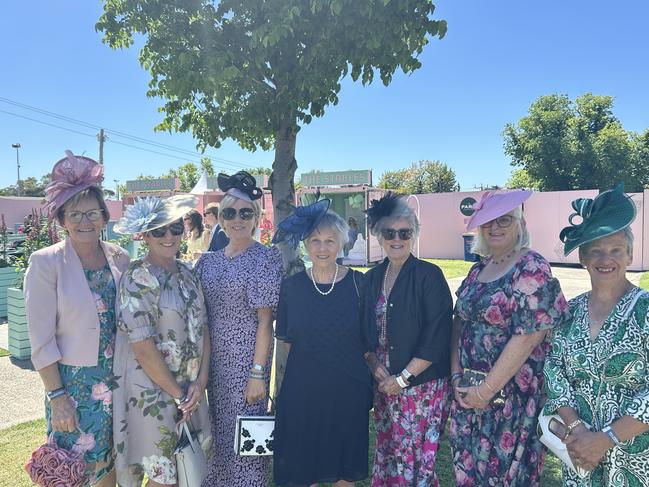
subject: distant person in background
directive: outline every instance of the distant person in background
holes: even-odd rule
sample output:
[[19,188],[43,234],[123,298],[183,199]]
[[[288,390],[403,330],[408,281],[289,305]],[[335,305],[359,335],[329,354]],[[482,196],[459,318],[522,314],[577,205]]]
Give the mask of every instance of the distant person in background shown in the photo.
[[208,251],[213,252],[226,247],[229,242],[229,239],[223,230],[218,221],[219,207],[219,203],[212,202],[205,207],[204,214],[204,222],[210,229],[210,239]]
[[348,235],[348,240],[344,248],[344,255],[347,256],[352,248],[353,248],[358,236],[359,232],[359,226],[357,220],[353,217],[348,217],[348,228],[349,226]]
[[203,219],[199,212],[195,210],[192,210],[185,215],[183,219],[187,233],[187,248],[186,253],[182,256],[182,260],[194,262],[198,259],[203,252],[207,251],[209,246],[210,232],[206,231],[203,224]]
[[37,251],[31,255],[24,283],[25,301],[33,366],[39,372],[47,393],[45,408],[47,435],[52,434],[59,447],[82,452],[90,485],[115,486],[112,395],[116,385],[113,370],[113,355],[116,333],[116,293],[121,276],[128,266],[128,254],[120,247],[100,240],[100,234],[110,217],[100,186],[103,176],[103,167],[93,160],[66,151],[67,157],[57,162],[52,170],[52,181],[46,189],[46,209],[50,219],[56,219],[68,235],[63,241]]

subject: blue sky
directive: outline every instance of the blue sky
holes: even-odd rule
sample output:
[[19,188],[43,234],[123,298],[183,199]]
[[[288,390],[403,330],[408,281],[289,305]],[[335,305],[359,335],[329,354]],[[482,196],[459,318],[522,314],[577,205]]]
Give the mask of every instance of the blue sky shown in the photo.
[[[615,96],[615,113],[628,130],[642,131],[649,126],[649,34],[646,28],[649,8],[647,1],[555,0],[537,2],[514,0],[438,0],[435,17],[447,19],[450,28],[444,40],[432,39],[421,57],[423,67],[409,77],[399,73],[387,89],[379,82],[367,87],[345,80],[338,105],[300,132],[297,143],[298,173],[310,170],[373,169],[375,184],[383,171],[402,168],[419,159],[441,160],[453,168],[463,189],[470,189],[478,184],[504,184],[512,168],[503,150],[502,129],[507,122],[515,122],[525,114],[531,102],[541,95],[557,92],[575,97],[586,92]],[[28,2],[5,2],[0,20],[0,43],[2,50],[0,97],[95,125],[194,152],[196,142],[186,134],[155,133],[153,127],[161,118],[156,109],[162,104],[145,96],[149,76],[137,63],[138,50],[114,51],[105,46],[93,27],[101,12],[101,3],[94,0],[32,0]],[[95,158],[99,152],[95,129],[72,124],[0,100],[0,188],[16,182],[15,151],[10,144],[20,142],[21,178],[44,175],[68,148]],[[156,175],[200,156],[191,157],[113,136],[105,144],[106,181],[131,179],[141,173]],[[218,170],[272,165],[273,153],[244,151],[231,141],[219,149],[209,149]],[[84,136],[5,113],[9,112],[82,132]],[[120,142],[166,153],[167,157],[117,144]]]

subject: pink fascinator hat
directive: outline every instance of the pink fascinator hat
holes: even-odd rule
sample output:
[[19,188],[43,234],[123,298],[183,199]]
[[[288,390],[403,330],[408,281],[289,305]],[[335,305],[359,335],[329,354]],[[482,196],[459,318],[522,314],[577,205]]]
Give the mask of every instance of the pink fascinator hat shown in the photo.
[[515,190],[504,192],[485,192],[479,202],[474,203],[472,207],[475,211],[467,223],[466,230],[470,230],[504,215],[513,210],[529,198],[533,192],[526,190]]
[[83,156],[76,156],[69,150],[65,150],[66,157],[58,161],[54,166],[51,175],[51,181],[45,190],[46,195],[45,200],[44,210],[48,213],[50,220],[54,218],[58,209],[67,201],[80,192],[90,187],[99,187],[103,179],[103,166],[91,159]]

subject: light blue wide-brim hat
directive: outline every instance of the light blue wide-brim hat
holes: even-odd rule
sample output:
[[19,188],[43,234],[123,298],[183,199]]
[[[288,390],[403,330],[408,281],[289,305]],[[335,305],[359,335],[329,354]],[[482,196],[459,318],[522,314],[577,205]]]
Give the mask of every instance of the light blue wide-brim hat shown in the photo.
[[152,196],[141,198],[137,198],[133,204],[127,206],[122,217],[116,224],[113,229],[116,233],[125,234],[133,234],[144,233],[170,224],[182,218],[183,216],[196,207],[198,200],[197,196],[187,195],[178,195],[167,198],[163,198]]

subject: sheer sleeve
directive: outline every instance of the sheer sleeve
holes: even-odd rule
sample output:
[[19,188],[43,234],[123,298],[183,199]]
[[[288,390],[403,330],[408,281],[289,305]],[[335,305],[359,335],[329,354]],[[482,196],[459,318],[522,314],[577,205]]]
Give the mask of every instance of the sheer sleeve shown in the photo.
[[122,277],[120,285],[120,318],[117,325],[128,334],[129,342],[138,342],[157,335],[156,326],[160,317],[159,300],[161,291],[159,282],[142,261],[136,261],[130,265],[127,271]]

